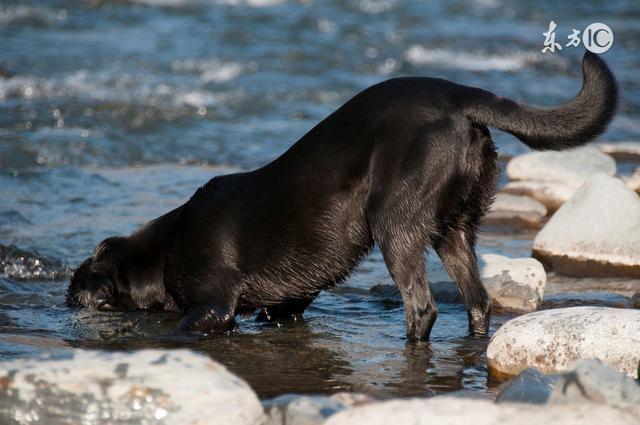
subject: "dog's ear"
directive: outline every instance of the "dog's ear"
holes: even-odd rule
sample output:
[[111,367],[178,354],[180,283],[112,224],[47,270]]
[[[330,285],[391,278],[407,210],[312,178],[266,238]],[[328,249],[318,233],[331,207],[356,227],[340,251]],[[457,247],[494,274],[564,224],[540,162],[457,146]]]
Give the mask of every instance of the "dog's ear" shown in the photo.
[[95,248],[92,256],[91,269],[92,272],[98,275],[114,275],[117,271],[117,266],[121,259],[124,253],[124,248],[126,244],[127,238],[123,237],[111,237],[104,240],[99,244]]
[[146,261],[141,261],[134,264],[130,262],[127,266],[126,274],[128,283],[128,293],[137,308],[148,309],[161,309],[165,301],[164,270],[164,258],[153,258]]
[[67,290],[66,303],[68,306],[72,306],[81,304],[80,294],[88,289],[88,287],[91,281],[91,274],[90,267],[91,269],[92,258],[88,258],[74,271]]

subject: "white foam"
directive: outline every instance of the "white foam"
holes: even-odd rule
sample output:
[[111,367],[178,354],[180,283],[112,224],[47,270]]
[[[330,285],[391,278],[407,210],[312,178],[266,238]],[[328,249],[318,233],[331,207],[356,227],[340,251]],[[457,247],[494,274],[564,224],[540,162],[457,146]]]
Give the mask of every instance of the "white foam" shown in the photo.
[[178,7],[190,4],[195,2],[192,0],[130,0],[131,2],[148,5],[148,6],[163,7]]
[[6,79],[0,79],[0,100],[15,97],[19,97],[28,99],[41,97],[47,93],[52,92],[52,83],[45,80],[43,80],[26,76],[16,76]]
[[213,90],[203,87],[207,82],[222,82],[235,79],[245,67],[234,62],[224,63],[217,61],[185,61],[173,63],[172,68],[194,71],[200,74],[201,84],[178,86],[144,78],[131,74],[114,75],[107,72],[93,72],[81,69],[69,75],[43,79],[38,77],[26,76],[15,76],[5,79],[0,79],[0,100],[11,98],[33,99],[61,97],[87,97],[100,102],[114,102],[118,104],[125,104],[135,107],[153,107],[172,115],[177,113],[176,108],[197,108],[201,115],[206,114],[206,109],[213,106],[224,109],[226,104],[245,95],[241,88],[221,91]]
[[372,14],[376,14],[386,12],[394,8],[399,2],[398,0],[360,0],[358,3],[358,7],[361,11]]
[[405,53],[406,60],[415,66],[436,65],[472,71],[487,71],[491,70],[504,71],[517,71],[533,63],[542,62],[542,56],[536,52],[517,52],[506,54],[490,54],[483,52],[473,52],[453,51],[439,48],[431,49],[418,45],[413,45]]
[[196,60],[174,61],[171,66],[174,71],[193,72],[197,72],[201,74],[201,77],[204,82],[226,82],[234,79],[241,75],[244,69],[244,65],[234,62],[226,62],[215,59],[209,60]]
[[282,4],[285,0],[215,0],[214,2],[218,4],[224,4],[236,6],[263,7],[275,6]]
[[66,10],[62,9],[57,12],[48,8],[37,7],[22,5],[18,5],[16,6],[4,6],[0,7],[0,25],[8,25],[20,23],[26,21],[39,21],[45,24],[51,24],[57,20],[61,20],[66,18]]

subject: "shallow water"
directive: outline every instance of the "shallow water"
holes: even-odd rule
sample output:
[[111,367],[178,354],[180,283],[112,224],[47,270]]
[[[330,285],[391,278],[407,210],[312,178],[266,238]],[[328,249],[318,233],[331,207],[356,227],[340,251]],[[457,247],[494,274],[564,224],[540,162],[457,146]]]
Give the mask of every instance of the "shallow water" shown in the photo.
[[[610,24],[616,35],[614,47],[605,57],[620,79],[621,95],[620,113],[603,139],[618,141],[640,137],[640,8],[635,1],[604,1],[565,5],[547,1],[502,2],[498,0],[439,2],[380,1],[288,2],[276,0],[164,0],[72,2],[74,1],[4,1],[0,8],[0,359],[34,356],[45,351],[59,354],[72,347],[127,350],[145,347],[190,347],[210,354],[249,381],[263,398],[288,392],[327,393],[342,390],[364,391],[380,397],[438,394],[463,388],[490,391],[496,385],[487,376],[484,350],[488,340],[466,337],[466,314],[460,303],[442,303],[430,344],[408,343],[404,337],[404,318],[400,300],[392,290],[372,291],[373,286],[392,284],[376,249],[344,286],[322,293],[300,322],[278,326],[259,324],[248,318],[240,319],[233,334],[206,339],[164,337],[179,318],[168,314],[82,312],[62,305],[69,273],[103,237],[125,233],[184,202],[197,187],[216,174],[257,167],[276,157],[300,136],[356,92],[388,77],[413,74],[438,76],[481,87],[531,104],[550,105],[568,100],[579,90],[581,49],[566,49],[559,55],[538,55],[550,18],[565,32],[599,21]],[[482,235],[478,251],[528,257],[534,232],[487,232]],[[545,302],[548,307],[585,303],[624,304],[627,298],[600,290],[605,282],[595,282],[591,296],[554,294]],[[527,149],[509,135],[492,132],[502,154],[511,156]],[[432,255],[427,260],[432,281],[449,280]],[[509,317],[495,315],[492,332]],[[632,165],[619,163],[619,172],[630,172]]]

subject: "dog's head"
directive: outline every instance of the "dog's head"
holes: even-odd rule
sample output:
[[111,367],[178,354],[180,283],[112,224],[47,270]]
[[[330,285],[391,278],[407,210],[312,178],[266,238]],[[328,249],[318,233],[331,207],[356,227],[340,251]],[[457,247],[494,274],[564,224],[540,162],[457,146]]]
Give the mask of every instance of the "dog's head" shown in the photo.
[[68,290],[66,299],[67,305],[72,306],[76,305],[97,310],[115,310],[123,307],[121,294],[122,286],[120,277],[122,259],[126,238],[120,237],[113,237],[104,240],[94,248],[93,255],[82,263],[74,272]]
[[96,246],[92,256],[83,262],[75,271],[69,286],[66,300],[67,305],[99,310],[130,310],[141,309],[158,310],[167,309],[168,297],[165,291],[163,270],[164,258],[162,250],[150,240],[135,235],[128,237],[113,237],[106,239]]

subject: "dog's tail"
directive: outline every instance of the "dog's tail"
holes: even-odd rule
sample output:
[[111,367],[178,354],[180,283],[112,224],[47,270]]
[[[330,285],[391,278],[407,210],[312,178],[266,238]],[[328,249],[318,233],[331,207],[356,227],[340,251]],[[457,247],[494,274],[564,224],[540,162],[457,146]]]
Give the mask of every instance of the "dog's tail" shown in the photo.
[[614,76],[604,61],[594,54],[586,51],[582,61],[583,83],[579,94],[570,102],[562,106],[550,108],[537,108],[519,104],[511,100],[499,97],[489,92],[478,89],[479,93],[469,96],[471,100],[466,109],[466,114],[472,121],[509,132],[533,149],[540,150],[560,150],[578,146],[586,143],[603,132],[613,117],[617,103],[618,89]]

